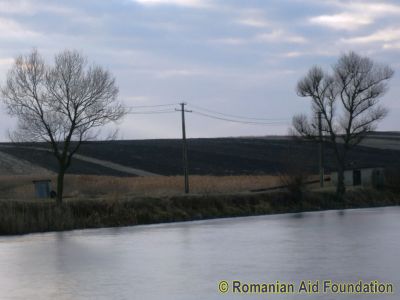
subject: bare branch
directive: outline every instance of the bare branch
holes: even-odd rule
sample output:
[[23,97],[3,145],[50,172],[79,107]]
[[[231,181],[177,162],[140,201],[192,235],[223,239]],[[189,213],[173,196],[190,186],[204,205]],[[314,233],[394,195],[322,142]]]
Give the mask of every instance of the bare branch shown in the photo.
[[[14,65],[8,73],[6,83],[1,90],[2,99],[8,109],[8,113],[18,119],[18,127],[12,136],[21,141],[44,141],[50,143],[54,153],[60,164],[60,176],[69,166],[73,155],[78,150],[81,143],[90,133],[93,129],[118,120],[125,114],[122,104],[117,100],[118,90],[113,76],[106,70],[99,66],[94,65],[88,66],[86,57],[76,51],[65,50],[55,56],[54,65],[47,65],[35,48],[29,55],[17,57]],[[72,140],[77,140],[76,146],[71,148]]]
[[[387,109],[380,105],[380,100],[388,89],[388,82],[395,72],[388,66],[377,64],[369,58],[360,56],[353,52],[341,56],[334,66],[332,75],[324,72],[321,68],[313,66],[304,78],[300,80],[297,86],[297,95],[311,98],[313,115],[309,122],[304,115],[293,117],[293,128],[298,134],[309,138],[316,135],[314,124],[316,112],[322,114],[322,132],[329,136],[330,141],[334,146],[335,154],[339,165],[338,169],[343,171],[347,151],[352,147],[360,143],[367,133],[375,129],[378,122],[387,115]],[[338,147],[337,143],[344,143],[344,147]]]

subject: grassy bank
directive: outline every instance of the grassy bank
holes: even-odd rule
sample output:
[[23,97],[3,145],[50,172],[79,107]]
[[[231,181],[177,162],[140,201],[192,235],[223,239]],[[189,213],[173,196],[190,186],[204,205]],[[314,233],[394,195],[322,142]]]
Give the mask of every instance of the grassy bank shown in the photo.
[[61,207],[57,207],[52,200],[24,200],[20,201],[10,200],[0,200],[0,234],[18,234],[34,232],[54,231],[87,228],[109,227],[168,222],[255,215],[332,209],[374,207],[400,204],[400,195],[389,192],[361,189],[348,192],[344,207],[343,203],[336,200],[333,193],[308,192],[301,197],[301,201],[289,193],[283,192],[266,193],[220,194],[181,196],[174,196],[113,199],[108,198],[85,200],[68,200]]
[[[108,199],[113,198],[140,197],[161,197],[172,196],[182,194],[184,187],[184,181],[183,176],[158,176],[136,177],[92,176],[94,175],[72,175],[68,174],[65,178],[65,185],[64,196],[67,198],[78,198],[83,199],[103,197]],[[191,193],[199,194],[234,193],[257,189],[270,188],[281,184],[279,176],[268,175],[250,176],[243,175],[237,176],[199,176],[193,175],[190,178]],[[56,190],[56,174],[49,176],[38,175],[34,176],[0,176],[0,200],[5,199],[11,199],[30,200],[34,195],[34,187],[32,183],[33,180],[49,179],[52,181],[52,189]]]

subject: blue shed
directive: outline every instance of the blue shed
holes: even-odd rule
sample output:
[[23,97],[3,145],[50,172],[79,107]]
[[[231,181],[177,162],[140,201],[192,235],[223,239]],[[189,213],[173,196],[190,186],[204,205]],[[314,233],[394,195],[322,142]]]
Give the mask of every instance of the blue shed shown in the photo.
[[51,181],[52,180],[34,180],[33,183],[34,183],[35,191],[35,196],[38,198],[50,198],[51,188],[50,189]]

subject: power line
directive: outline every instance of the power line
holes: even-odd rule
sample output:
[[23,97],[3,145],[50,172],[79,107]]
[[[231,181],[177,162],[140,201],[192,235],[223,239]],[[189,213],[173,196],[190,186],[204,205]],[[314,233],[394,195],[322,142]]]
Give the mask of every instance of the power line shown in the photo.
[[160,114],[173,113],[177,112],[175,110],[167,109],[166,110],[162,110],[146,111],[130,111],[126,113],[128,114]]
[[209,112],[209,113],[221,115],[227,117],[239,119],[248,120],[270,121],[285,121],[289,120],[287,119],[279,118],[281,119],[275,118],[277,119],[266,118],[248,117],[230,114],[223,113],[218,111],[207,109],[196,105],[190,104],[188,104],[188,105],[203,111]]
[[286,122],[277,122],[279,121],[273,122],[265,122],[247,121],[237,120],[221,117],[215,116],[197,111],[191,111],[195,114],[210,118],[219,120],[237,123],[246,124],[258,125],[271,126],[277,126],[289,124]]
[[[285,122],[289,119],[273,119],[263,118],[247,117],[229,114],[224,113],[209,109],[203,108],[199,106],[191,104],[187,104],[201,111],[190,111],[196,114],[205,117],[219,120],[224,121],[245,124],[271,126],[287,125],[289,123]],[[164,114],[175,113],[176,109],[145,110],[144,111],[138,110],[139,111],[133,110],[139,108],[150,108],[165,107],[170,106],[181,105],[181,103],[171,103],[169,104],[150,105],[136,106],[128,106],[128,114]],[[267,122],[261,122],[265,120]]]
[[131,108],[135,109],[140,108],[138,109],[143,108],[153,108],[158,107],[175,106],[179,104],[180,103],[170,103],[168,104],[164,104],[152,105],[148,105],[132,106],[126,106],[126,108]]

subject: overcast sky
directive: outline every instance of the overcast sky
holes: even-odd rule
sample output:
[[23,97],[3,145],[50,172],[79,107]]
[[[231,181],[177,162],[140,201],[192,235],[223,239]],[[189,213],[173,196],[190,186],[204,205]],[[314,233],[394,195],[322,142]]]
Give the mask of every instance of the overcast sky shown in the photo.
[[[244,136],[286,134],[293,114],[310,112],[310,100],[296,96],[295,87],[297,82],[314,63],[328,68],[335,62],[340,54],[352,50],[380,62],[389,64],[397,73],[390,83],[390,90],[382,101],[390,108],[390,115],[379,125],[379,130],[400,130],[400,1],[280,0],[126,0],[0,1],[0,79],[3,84],[7,72],[17,55],[27,53],[35,46],[50,62],[56,53],[64,49],[77,49],[87,56],[89,60],[105,67],[113,73],[120,89],[120,99],[127,105],[154,105],[176,103],[183,101],[207,109],[223,112],[227,114],[269,119],[281,119],[288,124],[265,126],[233,123],[211,119],[195,114],[187,114],[188,137]],[[180,115],[176,113],[129,115],[119,124],[120,138],[129,139],[180,137]],[[7,130],[12,128],[13,124],[2,107],[0,113],[0,139],[5,140]],[[168,106],[161,109],[174,109]]]

